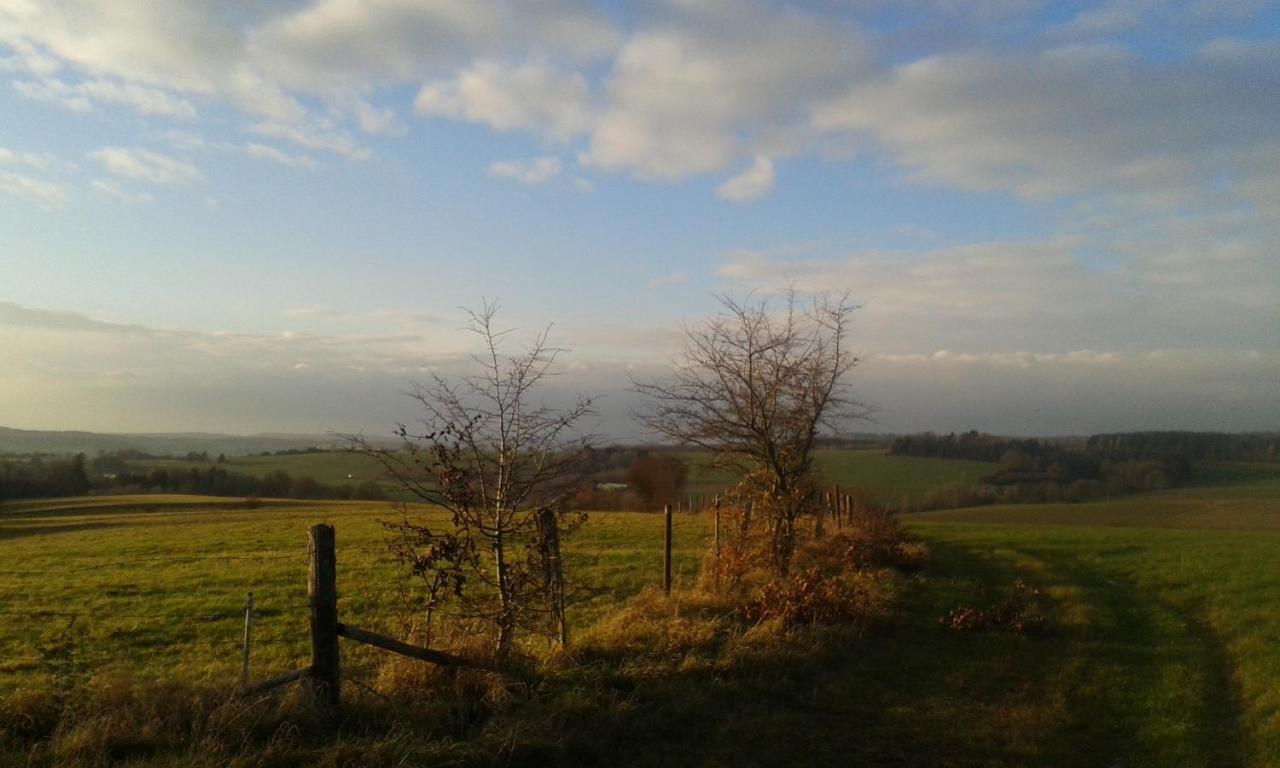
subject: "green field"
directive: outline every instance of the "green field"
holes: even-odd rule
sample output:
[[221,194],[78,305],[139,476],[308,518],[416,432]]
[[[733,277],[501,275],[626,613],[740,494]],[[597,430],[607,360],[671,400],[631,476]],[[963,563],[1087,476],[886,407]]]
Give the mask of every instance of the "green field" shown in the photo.
[[217,466],[228,470],[261,477],[276,471],[284,471],[294,476],[309,476],[322,483],[336,485],[383,479],[385,473],[376,460],[363,454],[341,451],[258,456],[241,456],[231,457],[223,464],[208,462],[190,462],[183,459],[149,459],[132,463],[141,468],[202,469]]
[[[997,465],[985,462],[942,459],[924,459],[890,455],[881,449],[851,450],[824,449],[816,452],[816,466],[825,484],[835,483],[845,488],[859,488],[886,499],[920,495],[932,490],[956,486],[968,486],[995,470]],[[181,459],[150,459],[133,463],[139,468],[202,469],[214,466],[261,477],[275,471],[284,471],[295,476],[309,476],[325,484],[359,483],[364,480],[385,480],[385,473],[375,460],[363,454],[335,451],[331,452],[230,457],[225,464],[194,463]],[[690,468],[686,493],[712,495],[734,482],[734,473],[711,466],[707,454],[689,453],[682,456]],[[395,491],[394,484],[386,483],[387,490]]]
[[[515,764],[543,765],[540,749],[556,749],[561,763],[793,765],[802,742],[806,763],[835,765],[1180,767],[1280,765],[1280,474],[1274,466],[1206,465],[1191,487],[1081,504],[996,506],[910,515],[906,525],[932,553],[922,570],[895,580],[891,617],[856,636],[839,635],[802,653],[777,651],[729,666],[646,660],[607,669],[587,666],[551,683],[559,710],[535,704],[499,714],[485,729],[444,750],[462,763],[487,763],[512,732],[532,746]],[[303,666],[307,657],[304,542],[307,525],[326,520],[338,528],[340,612],[347,622],[395,633],[400,598],[376,520],[395,515],[394,506],[364,503],[290,502],[250,510],[233,500],[184,497],[108,497],[0,506],[0,614],[9,619],[0,633],[0,691],[60,684],[110,668],[145,676],[229,683],[237,677],[244,594],[253,590],[258,611],[253,671],[260,677]],[[660,517],[630,513],[598,513],[573,540],[569,572],[580,583],[569,618],[584,628],[659,580]],[[1021,634],[1000,629],[948,632],[939,621],[957,606],[988,607],[1002,600],[1018,578],[1043,593],[1047,622],[1044,632]],[[878,488],[923,488],[979,467],[896,465],[894,458],[859,452],[836,463],[847,473],[872,472]],[[682,514],[677,517],[677,570],[685,584],[693,579],[708,531],[707,518]],[[380,652],[344,644],[345,668],[357,679],[371,679]]]
[[[145,676],[179,675],[195,680],[232,680],[238,672],[245,594],[253,591],[257,617],[253,667],[261,677],[303,666],[309,654],[306,611],[306,529],[317,521],[335,525],[338,542],[340,607],[347,622],[368,628],[397,631],[396,617],[403,614],[395,563],[383,540],[379,519],[396,519],[400,512],[394,505],[363,502],[281,502],[248,509],[238,501],[211,497],[137,496],[42,501],[0,506],[0,614],[9,618],[0,630],[0,691],[20,685],[47,685],[53,673],[68,666],[74,674],[88,675],[106,668],[127,670]],[[570,620],[581,627],[661,578],[661,517],[631,513],[598,513],[568,542],[567,567],[578,584],[569,611]],[[675,522],[674,565],[678,580],[693,580],[703,552],[707,524],[702,517],[678,515]],[[351,663],[356,667],[373,661],[357,646]]]

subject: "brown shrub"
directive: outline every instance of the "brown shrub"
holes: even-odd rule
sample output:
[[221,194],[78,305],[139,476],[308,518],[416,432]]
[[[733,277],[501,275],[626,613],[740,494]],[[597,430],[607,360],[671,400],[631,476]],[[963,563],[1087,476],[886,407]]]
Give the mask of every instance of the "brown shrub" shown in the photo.
[[756,623],[777,619],[787,629],[807,625],[830,625],[863,621],[871,617],[881,603],[875,577],[865,574],[833,574],[811,567],[790,576],[776,578],[766,583],[754,598],[741,607],[742,617]]
[[1047,623],[1044,597],[1041,592],[1020,579],[1015,581],[1009,594],[1001,601],[984,610],[967,605],[957,607],[939,620],[946,629],[954,631],[971,631],[990,628],[1003,629],[1020,634],[1043,630]]

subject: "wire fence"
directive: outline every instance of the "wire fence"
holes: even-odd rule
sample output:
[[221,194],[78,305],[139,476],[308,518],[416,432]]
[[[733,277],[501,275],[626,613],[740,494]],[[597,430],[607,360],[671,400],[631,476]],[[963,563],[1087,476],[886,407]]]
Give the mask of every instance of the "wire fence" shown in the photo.
[[[108,669],[160,675],[184,664],[200,666],[213,676],[240,677],[244,644],[245,596],[255,593],[253,652],[261,666],[299,663],[308,653],[305,629],[308,556],[305,551],[272,549],[240,554],[132,552],[120,549],[107,555],[90,554],[65,567],[11,567],[0,569],[0,577],[37,578],[46,585],[74,577],[80,590],[97,593],[94,607],[80,610],[32,603],[34,595],[0,589],[0,617],[5,617],[8,630],[0,630],[0,692],[25,676],[44,674],[71,679],[86,679]],[[162,601],[189,599],[192,595],[177,591],[159,594],[140,586],[137,594],[107,594],[121,579],[105,573],[100,578],[85,580],[85,574],[117,565],[157,566],[212,565],[220,563],[287,564],[295,585],[266,587],[260,582],[200,587],[198,597],[202,602],[225,600],[226,609],[193,611],[179,602],[147,610],[136,607],[140,600]],[[357,545],[342,548],[343,559],[364,558],[341,568],[346,588],[341,596],[350,617],[368,626],[386,625],[389,621],[387,608],[404,604],[405,587],[379,582],[378,576],[395,574],[400,565],[386,546]],[[376,653],[363,645],[347,650],[349,673],[370,673]],[[190,636],[198,632],[220,636]],[[368,555],[382,556],[370,563]],[[53,594],[40,599],[58,599]],[[127,604],[118,608],[112,602]]]

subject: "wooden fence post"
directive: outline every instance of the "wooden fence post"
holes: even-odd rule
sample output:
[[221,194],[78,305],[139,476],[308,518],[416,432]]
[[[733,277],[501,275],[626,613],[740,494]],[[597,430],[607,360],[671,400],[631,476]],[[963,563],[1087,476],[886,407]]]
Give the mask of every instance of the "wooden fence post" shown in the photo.
[[721,554],[721,523],[720,498],[717,494],[713,499],[712,503],[714,512],[714,553],[715,557],[714,568],[714,582],[715,590],[718,592],[720,588]]
[[253,609],[253,592],[248,592],[245,608],[245,616],[241,683],[241,687],[247,687],[250,679],[250,657],[252,637]]
[[568,632],[565,614],[564,581],[558,525],[554,511],[549,509],[542,511],[536,521],[542,550],[544,588],[546,593],[553,629],[561,647],[568,648]]
[[664,537],[663,541],[664,555],[663,588],[665,594],[669,596],[671,592],[672,580],[672,505],[667,503],[664,507]]
[[308,535],[310,562],[308,592],[310,625],[312,645],[312,661],[310,673],[310,683],[315,701],[322,711],[330,715],[336,713],[340,699],[339,639],[337,609],[335,536],[334,527],[324,524],[311,526]]

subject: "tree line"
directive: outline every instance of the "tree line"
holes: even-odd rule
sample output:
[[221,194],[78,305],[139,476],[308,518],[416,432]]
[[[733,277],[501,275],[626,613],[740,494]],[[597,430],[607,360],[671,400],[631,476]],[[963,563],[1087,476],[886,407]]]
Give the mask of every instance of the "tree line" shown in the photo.
[[327,484],[305,475],[293,475],[280,469],[262,476],[230,471],[221,466],[137,469],[130,467],[119,455],[105,454],[88,461],[83,453],[67,457],[32,456],[0,458],[0,500],[73,496],[91,493],[185,493],[218,496],[311,499],[386,500],[386,493],[378,483],[368,480],[355,484]]
[[1178,431],[1145,431],[1092,435],[1077,447],[1065,441],[1002,437],[974,431],[939,435],[931,432],[897,437],[891,444],[891,454],[997,462],[1011,449],[1036,457],[1051,457],[1055,459],[1077,457],[1083,461],[1136,461],[1180,459],[1188,463],[1206,460],[1248,462],[1280,462],[1280,433],[1221,433]]
[[1001,437],[974,431],[944,435],[929,433],[899,437],[891,445],[891,454],[908,456],[996,462],[1000,466],[973,486],[933,492],[916,505],[922,508],[940,508],[1004,502],[1029,503],[1090,500],[1106,496],[1164,489],[1189,482],[1196,462],[1207,460],[1236,461],[1274,461],[1280,435],[1177,432],[1142,432],[1095,435],[1083,441],[1073,442]]

